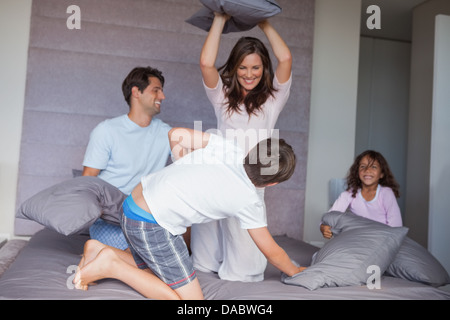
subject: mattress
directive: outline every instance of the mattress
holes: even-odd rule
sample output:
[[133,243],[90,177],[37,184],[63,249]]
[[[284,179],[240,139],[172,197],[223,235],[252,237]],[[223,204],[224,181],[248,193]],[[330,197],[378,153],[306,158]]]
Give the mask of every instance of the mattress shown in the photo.
[[[33,236],[11,265],[0,278],[0,299],[6,300],[21,299],[70,300],[74,299],[123,300],[129,299],[136,300],[145,298],[120,281],[112,279],[103,279],[86,291],[81,291],[73,288],[72,281],[84,244],[89,237],[85,235],[65,236],[48,229],[43,229]],[[382,276],[380,289],[369,289],[366,285],[354,286],[321,288],[314,290],[282,283],[280,272],[272,266],[268,264],[264,281],[252,283],[220,280],[215,273],[197,272],[206,300],[289,300],[312,299],[316,300],[371,299],[411,299],[450,300],[450,293],[427,285],[391,277]],[[275,240],[289,255],[292,259],[305,266],[310,264],[312,255],[319,249],[304,242],[278,235]]]

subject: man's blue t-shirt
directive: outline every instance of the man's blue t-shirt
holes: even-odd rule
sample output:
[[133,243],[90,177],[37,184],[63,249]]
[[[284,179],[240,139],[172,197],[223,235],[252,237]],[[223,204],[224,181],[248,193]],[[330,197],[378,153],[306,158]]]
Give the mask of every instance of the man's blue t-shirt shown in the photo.
[[91,133],[90,140],[86,150],[83,165],[101,170],[98,177],[115,186],[127,195],[131,193],[135,186],[139,184],[142,177],[165,167],[170,152],[170,146],[168,138],[168,131],[172,128],[159,119],[153,118],[149,126],[145,127],[141,127],[129,119],[127,114],[114,118],[105,120],[99,124]]

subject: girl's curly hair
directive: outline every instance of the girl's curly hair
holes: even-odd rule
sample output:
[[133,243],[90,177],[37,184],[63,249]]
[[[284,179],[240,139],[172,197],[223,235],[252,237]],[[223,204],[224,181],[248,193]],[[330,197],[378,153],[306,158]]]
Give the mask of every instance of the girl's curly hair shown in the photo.
[[359,177],[359,168],[361,160],[367,155],[370,160],[369,166],[373,164],[374,161],[378,161],[383,177],[379,180],[379,184],[383,186],[390,187],[394,193],[397,198],[400,196],[399,189],[399,184],[395,179],[386,160],[381,153],[371,150],[366,150],[355,158],[354,162],[350,168],[349,172],[347,176],[347,191],[352,191],[352,197],[355,197],[357,192],[362,186],[361,181]]

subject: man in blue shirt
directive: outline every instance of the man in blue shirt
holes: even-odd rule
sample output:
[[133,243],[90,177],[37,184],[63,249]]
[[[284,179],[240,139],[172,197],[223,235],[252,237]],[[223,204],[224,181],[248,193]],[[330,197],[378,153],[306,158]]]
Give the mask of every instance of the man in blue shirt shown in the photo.
[[[97,176],[115,186],[124,193],[129,195],[134,187],[140,183],[140,178],[164,167],[170,154],[170,146],[166,136],[171,127],[159,119],[153,117],[160,113],[161,104],[165,97],[163,90],[164,78],[159,70],[149,67],[138,67],[133,69],[125,79],[122,85],[122,90],[126,101],[129,106],[129,113],[115,118],[104,120],[92,131],[83,162],[83,176]],[[90,229],[91,238],[120,249],[127,249],[127,244],[119,226],[114,226],[99,219]]]

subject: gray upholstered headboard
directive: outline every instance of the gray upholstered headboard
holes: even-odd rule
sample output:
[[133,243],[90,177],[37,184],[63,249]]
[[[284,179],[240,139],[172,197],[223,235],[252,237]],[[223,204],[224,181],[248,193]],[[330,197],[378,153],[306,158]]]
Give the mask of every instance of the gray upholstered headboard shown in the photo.
[[[101,120],[126,113],[128,109],[121,92],[121,84],[124,78],[133,67],[150,65],[162,70],[166,79],[165,90],[166,97],[159,117],[173,126],[193,127],[195,121],[202,121],[203,130],[216,127],[215,116],[203,90],[198,62],[201,48],[207,33],[184,22],[202,6],[198,0],[41,0],[33,1],[22,139],[18,183],[17,206],[40,190],[72,177],[72,169],[80,169],[86,145],[91,131]],[[309,116],[314,16],[314,0],[277,0],[284,11],[270,20],[289,45],[294,56],[294,79],[290,99],[277,124],[281,135],[295,148],[298,158],[296,173],[291,180],[267,191],[266,198],[270,231],[277,235],[284,234],[301,240],[303,233],[303,225]],[[219,56],[220,63],[224,62],[236,40],[244,34],[236,33],[224,35]],[[81,29],[68,30],[66,23],[71,14],[67,13],[67,8],[74,4],[80,7],[81,13]],[[32,222],[17,219],[15,229],[16,235],[31,235],[41,227]],[[265,36],[257,27],[245,34],[258,37],[267,43]]]

